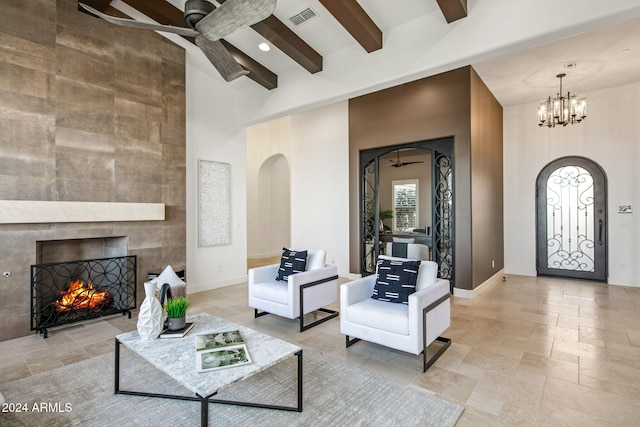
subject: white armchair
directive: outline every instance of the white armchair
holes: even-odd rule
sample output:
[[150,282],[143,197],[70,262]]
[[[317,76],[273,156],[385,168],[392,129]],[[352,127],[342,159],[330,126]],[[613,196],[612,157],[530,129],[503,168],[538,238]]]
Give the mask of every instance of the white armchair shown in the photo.
[[[276,264],[250,269],[248,273],[248,305],[254,309],[254,318],[269,314],[273,314],[292,319],[299,318],[301,332],[312,327],[338,316],[340,312],[323,307],[336,302],[338,293],[337,284],[337,266],[325,264],[326,253],[322,250],[309,250],[305,271],[289,275],[286,281],[278,281],[276,278],[280,265]],[[304,315],[314,311],[321,311],[330,315],[309,324],[304,325]]]
[[405,258],[417,260],[431,260],[431,251],[429,246],[423,244],[413,243],[409,243],[387,242],[385,250],[385,255],[390,256],[397,256],[394,251],[399,245],[406,253]]
[[[423,352],[423,371],[427,370],[444,352],[451,345],[451,340],[440,336],[450,325],[450,292],[449,281],[437,278],[437,263],[430,261],[422,261],[419,267],[415,292],[409,295],[407,304],[388,302],[371,298],[376,280],[377,274],[367,276],[341,285],[340,294],[340,310],[342,314],[340,320],[340,330],[346,337],[346,348],[350,346],[361,339],[417,355]],[[431,357],[427,356],[427,347],[435,341],[443,343]],[[404,260],[399,258],[380,255],[379,259]]]

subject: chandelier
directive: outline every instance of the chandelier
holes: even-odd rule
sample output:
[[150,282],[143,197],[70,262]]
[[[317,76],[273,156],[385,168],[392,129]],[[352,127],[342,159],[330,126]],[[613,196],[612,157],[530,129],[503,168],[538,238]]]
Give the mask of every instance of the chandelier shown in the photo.
[[567,126],[565,125],[579,123],[586,117],[586,106],[587,108],[586,98],[577,98],[576,93],[572,94],[568,92],[563,97],[562,86],[562,78],[567,75],[563,73],[556,75],[560,80],[560,89],[556,97],[549,97],[540,103],[538,111],[538,126],[554,127],[557,125]]

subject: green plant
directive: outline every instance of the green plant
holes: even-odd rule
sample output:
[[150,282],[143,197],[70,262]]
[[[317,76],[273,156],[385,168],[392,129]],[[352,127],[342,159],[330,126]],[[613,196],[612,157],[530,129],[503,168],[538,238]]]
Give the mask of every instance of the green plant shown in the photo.
[[179,298],[168,299],[165,304],[165,308],[167,312],[167,318],[180,318],[186,316],[187,307],[190,305],[186,298],[182,297],[177,297]]
[[379,219],[383,221],[387,219],[392,219],[393,217],[393,210],[383,210],[379,211]]

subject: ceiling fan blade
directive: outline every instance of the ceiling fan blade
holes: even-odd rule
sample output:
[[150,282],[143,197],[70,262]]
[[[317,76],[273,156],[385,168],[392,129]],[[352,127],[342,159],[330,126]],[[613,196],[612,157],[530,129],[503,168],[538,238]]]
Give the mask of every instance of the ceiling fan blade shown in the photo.
[[227,36],[242,27],[254,24],[263,20],[272,14],[275,9],[277,0],[227,0],[216,9],[200,20],[196,25],[197,30],[210,40],[218,40]]
[[127,27],[149,30],[168,32],[189,37],[195,37],[199,35],[198,31],[189,28],[140,22],[135,20],[114,17],[103,13],[83,3],[78,3],[82,8],[94,15],[116,25]]
[[235,60],[229,52],[220,41],[212,41],[201,35],[200,35],[195,39],[196,44],[202,51],[212,64],[226,81],[229,82],[250,73],[245,69],[239,64]]

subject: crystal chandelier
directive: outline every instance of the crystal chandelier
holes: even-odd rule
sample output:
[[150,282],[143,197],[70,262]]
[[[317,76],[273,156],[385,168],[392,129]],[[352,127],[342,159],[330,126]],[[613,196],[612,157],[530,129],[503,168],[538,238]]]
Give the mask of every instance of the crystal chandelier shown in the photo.
[[565,125],[579,123],[586,117],[586,109],[587,107],[586,98],[577,98],[576,93],[572,94],[568,92],[563,97],[562,88],[562,78],[567,75],[563,73],[556,75],[560,80],[560,89],[556,97],[549,97],[540,103],[538,111],[538,126],[554,127],[557,125],[567,126]]

